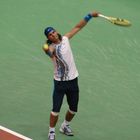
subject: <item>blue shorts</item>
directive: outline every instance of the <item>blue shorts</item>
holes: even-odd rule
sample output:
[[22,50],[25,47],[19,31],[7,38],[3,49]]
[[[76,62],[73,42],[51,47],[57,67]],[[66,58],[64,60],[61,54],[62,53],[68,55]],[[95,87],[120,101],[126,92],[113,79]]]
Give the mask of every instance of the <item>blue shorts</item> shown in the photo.
[[78,78],[75,78],[75,79],[68,81],[58,81],[54,80],[54,84],[53,99],[53,107],[52,111],[55,112],[60,112],[61,107],[63,102],[64,95],[66,95],[67,99],[67,102],[69,106],[69,109],[72,111],[77,112],[78,106],[79,97],[79,93]]

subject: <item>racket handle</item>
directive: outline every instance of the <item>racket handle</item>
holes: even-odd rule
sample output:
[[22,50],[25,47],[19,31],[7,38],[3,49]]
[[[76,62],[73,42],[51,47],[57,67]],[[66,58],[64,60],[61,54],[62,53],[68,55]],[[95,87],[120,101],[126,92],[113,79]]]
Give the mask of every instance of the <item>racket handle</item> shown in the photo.
[[108,17],[104,15],[100,14],[98,16],[103,18],[108,19]]

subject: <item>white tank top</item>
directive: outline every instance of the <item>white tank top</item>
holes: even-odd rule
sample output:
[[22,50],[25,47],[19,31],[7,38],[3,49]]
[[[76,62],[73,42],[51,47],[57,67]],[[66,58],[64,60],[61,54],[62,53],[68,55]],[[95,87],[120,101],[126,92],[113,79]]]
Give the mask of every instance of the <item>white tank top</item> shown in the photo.
[[66,81],[76,79],[74,78],[78,77],[78,73],[74,60],[70,45],[69,40],[65,35],[64,37],[63,35],[62,40],[60,44],[51,44],[55,49],[55,53],[56,57],[52,59],[54,64],[54,79],[58,81]]

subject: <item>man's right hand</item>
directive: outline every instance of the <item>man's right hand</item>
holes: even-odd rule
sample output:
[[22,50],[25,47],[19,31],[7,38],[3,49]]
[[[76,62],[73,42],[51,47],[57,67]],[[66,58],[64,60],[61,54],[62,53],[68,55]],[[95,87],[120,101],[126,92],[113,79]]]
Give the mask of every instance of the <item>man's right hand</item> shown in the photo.
[[94,17],[98,17],[99,13],[97,12],[93,12],[90,14]]

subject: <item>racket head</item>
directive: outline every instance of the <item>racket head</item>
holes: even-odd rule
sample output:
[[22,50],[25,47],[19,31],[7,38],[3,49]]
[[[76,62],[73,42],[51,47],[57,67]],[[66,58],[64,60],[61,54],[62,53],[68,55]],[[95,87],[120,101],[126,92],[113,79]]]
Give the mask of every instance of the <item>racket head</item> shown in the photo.
[[108,19],[111,23],[122,26],[130,26],[131,25],[130,21],[125,19],[112,17],[108,17]]

